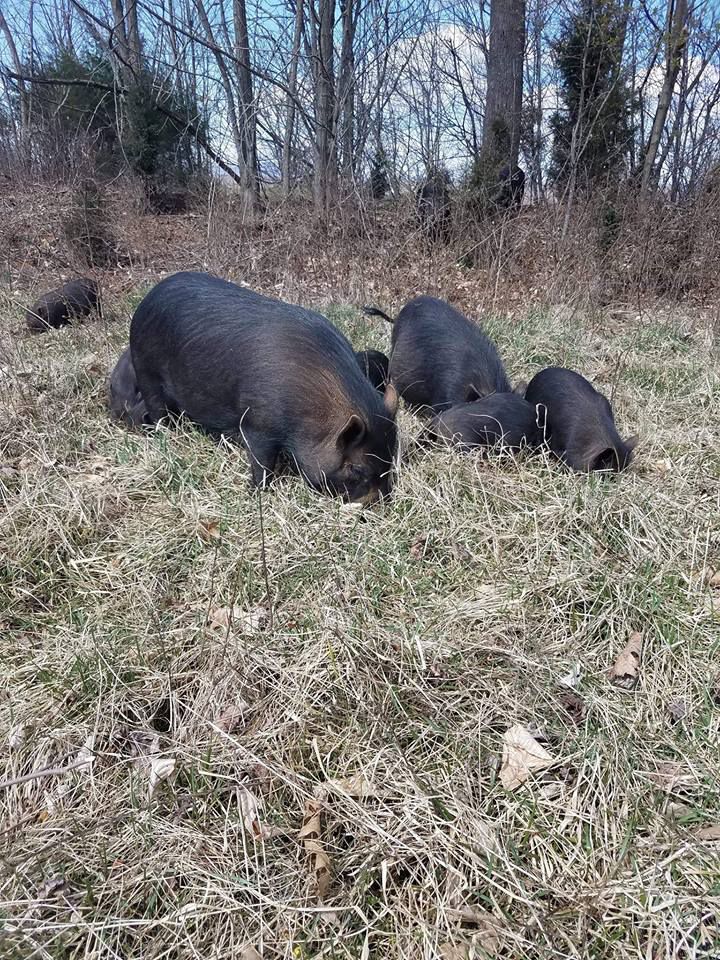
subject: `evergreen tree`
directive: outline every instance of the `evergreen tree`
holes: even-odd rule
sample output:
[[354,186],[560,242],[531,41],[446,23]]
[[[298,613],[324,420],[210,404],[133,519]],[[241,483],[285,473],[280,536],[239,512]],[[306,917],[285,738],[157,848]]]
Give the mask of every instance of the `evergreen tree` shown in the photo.
[[387,167],[387,158],[383,147],[380,145],[377,150],[374,157],[371,171],[370,182],[371,192],[374,199],[379,200],[384,198],[390,189]]
[[618,176],[627,162],[633,134],[634,104],[621,68],[628,10],[621,0],[579,0],[578,8],[565,24],[561,37],[555,44],[554,54],[559,74],[559,85],[565,109],[555,113],[551,119],[553,138],[551,177],[561,183],[568,180],[573,170],[579,185],[588,185],[600,179]]

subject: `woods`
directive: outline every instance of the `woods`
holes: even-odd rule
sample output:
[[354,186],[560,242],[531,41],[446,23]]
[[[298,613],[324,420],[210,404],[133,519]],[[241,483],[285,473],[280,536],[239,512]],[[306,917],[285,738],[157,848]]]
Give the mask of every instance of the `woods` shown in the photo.
[[218,189],[230,191],[244,230],[285,221],[278,205],[290,200],[317,229],[346,231],[357,218],[370,241],[378,212],[404,231],[409,207],[426,250],[452,246],[461,264],[510,263],[507,245],[526,243],[504,232],[505,254],[493,239],[500,217],[525,219],[530,230],[550,244],[559,262],[596,260],[596,271],[611,269],[624,289],[642,272],[643,283],[666,290],[673,270],[684,288],[715,270],[705,250],[699,259],[681,226],[689,204],[715,236],[716,167],[720,153],[720,29],[709,0],[658,0],[640,5],[627,0],[489,0],[479,5],[460,0],[449,9],[425,0],[402,6],[388,0],[292,0],[272,7],[233,2],[126,0],[5,0],[0,15],[0,157],[11,182],[76,185],[93,179],[101,193],[105,185],[135,182],[149,212],[180,212]]
[[[167,168],[181,167],[218,173],[218,161],[247,194],[250,213],[261,192],[281,182],[285,191],[310,185],[317,214],[330,216],[335,199],[359,193],[367,185],[378,150],[385,152],[391,184],[412,183],[440,165],[461,185],[479,160],[494,169],[519,163],[533,178],[537,195],[546,181],[555,193],[606,174],[619,183],[638,171],[643,193],[656,188],[682,196],[698,188],[720,146],[718,123],[720,30],[707,0],[690,4],[685,0],[636,5],[624,0],[570,0],[552,9],[545,0],[493,0],[479,7],[461,2],[448,11],[426,0],[401,7],[388,0],[297,0],[280,7],[248,9],[245,0],[210,5],[203,0],[184,0],[178,3],[62,0],[53,6],[38,0],[9,0],[0,12],[2,79],[2,152],[8,163],[35,174],[68,172],[81,150],[90,151],[101,168],[109,139],[125,150],[127,166],[152,178],[159,153],[173,140],[172,156],[160,162]],[[57,141],[49,155],[48,137]]]

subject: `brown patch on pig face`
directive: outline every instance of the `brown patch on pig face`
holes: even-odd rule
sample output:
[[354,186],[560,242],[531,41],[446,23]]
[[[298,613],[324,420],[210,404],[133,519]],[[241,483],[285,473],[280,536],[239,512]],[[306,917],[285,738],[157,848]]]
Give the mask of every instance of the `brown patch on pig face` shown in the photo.
[[392,470],[397,438],[396,426],[394,418],[398,403],[397,391],[389,385],[385,392],[384,406],[387,416],[374,416],[370,425],[358,414],[352,413],[334,438],[330,436],[318,451],[318,477],[307,477],[313,485],[350,501],[370,505],[389,495],[392,487]]

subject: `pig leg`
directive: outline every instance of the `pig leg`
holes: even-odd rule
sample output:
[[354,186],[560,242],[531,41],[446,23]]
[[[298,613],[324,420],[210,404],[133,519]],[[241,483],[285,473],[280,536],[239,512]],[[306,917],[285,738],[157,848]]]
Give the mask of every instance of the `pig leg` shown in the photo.
[[276,441],[259,436],[245,429],[242,434],[248,452],[248,456],[251,472],[251,488],[264,488],[273,477],[280,452],[280,448]]

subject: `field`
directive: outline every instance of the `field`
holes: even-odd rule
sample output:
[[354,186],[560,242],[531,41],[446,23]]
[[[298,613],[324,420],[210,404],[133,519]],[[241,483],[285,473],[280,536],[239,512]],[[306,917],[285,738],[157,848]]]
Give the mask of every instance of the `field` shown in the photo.
[[[717,331],[695,314],[533,310],[514,319],[486,318],[514,381],[552,363],[579,368],[612,397],[622,435],[641,434],[635,465],[616,479],[572,475],[544,457],[471,457],[414,446],[420,423],[402,413],[403,457],[392,502],[365,513],[314,494],[292,477],[258,497],[248,492],[245,456],[184,427],[132,433],[108,421],[104,408],[104,377],[125,344],[134,292],[112,319],[25,339],[19,309],[8,294],[0,298],[0,658],[1,825],[0,954],[3,958],[198,958],[218,960],[341,958],[425,960],[471,958],[716,958],[720,953],[720,396]],[[344,304],[322,306],[357,345],[388,349],[388,328]],[[523,737],[538,758],[536,771],[510,783],[511,742]],[[607,673],[631,639],[643,649],[620,684]]]

